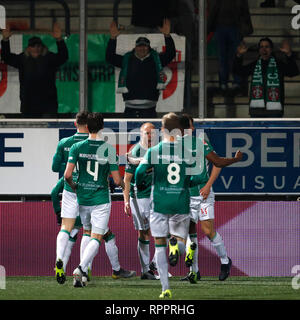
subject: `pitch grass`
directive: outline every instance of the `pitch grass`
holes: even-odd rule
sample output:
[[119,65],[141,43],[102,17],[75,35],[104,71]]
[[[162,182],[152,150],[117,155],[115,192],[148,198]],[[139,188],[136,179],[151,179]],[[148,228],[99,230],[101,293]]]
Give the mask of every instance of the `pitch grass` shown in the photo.
[[[159,280],[142,280],[138,277],[127,279],[121,279],[115,280],[109,277],[93,277],[91,282],[84,288],[74,288],[72,285],[72,277],[68,276],[65,285],[59,285],[56,281],[54,277],[6,277],[6,289],[0,289],[0,300],[158,300],[158,297],[161,292],[161,285]],[[173,295],[173,300],[296,300],[300,299],[300,290],[293,289],[291,283],[292,277],[231,277],[222,283],[216,277],[202,277],[200,281],[196,284],[191,284],[188,282],[181,282],[179,277],[174,277],[170,279],[170,285]]]

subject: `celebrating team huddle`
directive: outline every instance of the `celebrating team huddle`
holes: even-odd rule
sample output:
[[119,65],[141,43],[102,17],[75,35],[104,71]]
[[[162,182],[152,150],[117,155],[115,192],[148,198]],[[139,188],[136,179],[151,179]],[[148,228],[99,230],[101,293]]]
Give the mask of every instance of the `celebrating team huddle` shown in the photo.
[[[80,262],[73,272],[73,283],[75,287],[84,287],[90,279],[93,260],[97,254],[101,243],[105,240],[105,248],[113,269],[112,277],[116,279],[136,276],[136,271],[128,271],[120,267],[115,236],[108,227],[111,210],[111,201],[109,187],[109,176],[111,176],[115,184],[123,189],[125,213],[133,218],[133,224],[138,233],[138,255],[141,267],[141,280],[154,280],[159,278],[162,286],[162,292],[158,298],[171,298],[172,294],[170,289],[168,263],[172,266],[176,265],[180,256],[186,253],[185,264],[191,271],[182,279],[194,283],[201,278],[198,267],[198,251],[196,225],[199,219],[203,231],[215,248],[221,262],[220,281],[225,280],[229,275],[232,261],[228,256],[221,235],[214,230],[214,197],[212,185],[222,168],[242,159],[242,154],[239,150],[233,158],[222,158],[217,155],[210,144],[201,137],[192,136],[193,120],[189,115],[170,113],[163,116],[161,126],[162,140],[157,143],[157,131],[152,123],[144,123],[140,129],[141,135],[140,140],[127,155],[127,163],[123,180],[119,172],[118,158],[115,148],[101,138],[101,131],[105,125],[101,114],[82,112],[76,115],[77,132],[74,136],[63,139],[59,142],[53,161],[52,170],[58,172],[65,168],[64,177],[53,190],[52,195],[55,212],[61,215],[61,229],[57,236],[56,261],[55,265],[57,282],[61,284],[65,282],[65,270],[79,227],[83,226],[83,234],[80,247]],[[149,247],[151,236],[155,239],[155,253],[151,263]],[[57,195],[63,186],[61,212]],[[211,175],[208,174],[207,161],[213,163]],[[169,250],[167,259],[167,245]]]

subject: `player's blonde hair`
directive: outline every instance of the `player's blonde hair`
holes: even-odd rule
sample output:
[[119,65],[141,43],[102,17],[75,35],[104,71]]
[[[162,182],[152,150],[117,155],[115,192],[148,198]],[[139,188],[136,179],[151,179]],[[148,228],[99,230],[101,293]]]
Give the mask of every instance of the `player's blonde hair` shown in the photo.
[[162,117],[162,127],[170,132],[173,130],[178,129],[180,128],[179,117],[175,113],[171,112]]
[[153,129],[155,129],[155,125],[153,123],[149,122],[146,122],[142,124],[140,128],[140,132],[141,131],[146,127],[151,126],[149,127],[153,127]]

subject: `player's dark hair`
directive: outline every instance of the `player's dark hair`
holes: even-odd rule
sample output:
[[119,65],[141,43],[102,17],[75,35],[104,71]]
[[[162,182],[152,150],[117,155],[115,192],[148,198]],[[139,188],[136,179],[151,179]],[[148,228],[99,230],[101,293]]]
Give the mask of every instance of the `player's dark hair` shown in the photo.
[[190,129],[190,122],[192,121],[193,124],[193,119],[188,114],[184,113],[184,114],[179,115],[179,121],[181,129]]
[[76,114],[76,123],[79,125],[86,125],[87,123],[88,116],[89,112],[87,111],[81,111]]
[[93,112],[95,113],[89,113],[88,117],[87,122],[88,129],[90,133],[96,133],[103,129],[104,125],[104,121],[103,117],[101,113]]
[[186,114],[188,118],[189,116],[189,120],[190,120],[192,124],[194,124],[194,120],[192,116],[188,114]]
[[180,128],[179,117],[175,113],[171,112],[163,116],[162,121],[162,127],[166,129],[170,132],[175,129],[179,129]]
[[189,129],[190,127],[190,121],[189,117],[185,114],[182,114],[179,116],[179,120],[180,128],[184,130],[185,129]]

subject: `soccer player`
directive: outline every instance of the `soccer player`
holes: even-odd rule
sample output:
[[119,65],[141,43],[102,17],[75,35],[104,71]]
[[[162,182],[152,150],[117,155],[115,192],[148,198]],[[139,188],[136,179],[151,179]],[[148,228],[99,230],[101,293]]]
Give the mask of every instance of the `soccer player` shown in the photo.
[[[116,245],[115,236],[110,229],[103,237],[105,243],[105,250],[111,264],[113,270],[112,277],[114,279],[118,279],[122,277],[128,273],[124,272],[120,272],[120,265],[118,255],[118,248]],[[74,245],[77,239],[78,232],[83,226],[81,222],[80,216],[78,215],[75,221],[74,227],[70,233],[69,241],[65,250],[64,256],[62,260],[63,262],[64,270],[65,270]],[[59,195],[63,192],[64,186],[64,177],[62,177],[53,189],[51,193],[51,197],[54,211],[57,216],[57,221],[60,226],[61,224],[61,210],[60,199]],[[90,226],[86,226],[85,228],[89,228],[83,230],[80,247],[80,257],[82,257],[85,248],[89,242],[91,233]],[[88,274],[87,281],[91,280],[92,262],[88,266]]]
[[[60,197],[59,195],[63,192],[64,186],[64,177],[63,177],[61,178],[60,178],[56,185],[52,190],[51,193],[51,198],[54,211],[57,217],[57,222],[60,227],[61,225],[61,212]],[[67,245],[65,249],[64,256],[62,260],[64,269],[65,270],[74,245],[77,239],[78,233],[82,226],[81,221],[79,216],[78,215],[75,221],[74,227],[70,233],[69,240]]]
[[[213,183],[217,178],[222,168],[242,159],[242,153],[238,151],[234,158],[221,158],[215,153],[210,143],[199,137],[191,136],[194,129],[193,118],[186,114],[180,115],[180,124],[184,134],[182,138],[184,146],[191,148],[194,155],[198,160],[195,164],[202,168],[202,173],[203,178],[202,183],[190,189],[190,219],[189,236],[191,243],[197,244],[197,222],[200,221],[201,229],[211,242],[221,262],[221,270],[219,276],[219,281],[224,281],[229,275],[232,262],[227,253],[222,237],[214,228],[214,207],[215,197],[212,188]],[[200,275],[198,267],[198,247],[196,244],[194,252],[188,246],[187,251],[186,265],[189,253],[194,258],[190,262],[190,272],[183,280],[188,280],[192,283],[196,283],[197,279],[200,280]],[[213,164],[211,175],[209,177],[208,168],[208,161]]]
[[[141,268],[141,280],[156,280],[154,273],[149,269],[150,259],[150,241],[151,235],[149,222],[150,216],[150,198],[152,178],[151,171],[145,178],[146,187],[143,191],[136,190],[134,176],[137,165],[129,162],[126,165],[124,178],[125,188],[123,193],[124,197],[124,208],[125,212],[129,217],[132,216],[135,229],[138,231],[138,242],[137,247]],[[130,157],[137,159],[142,158],[150,146],[154,144],[155,134],[155,126],[149,122],[145,122],[140,128],[140,141],[136,144],[135,144],[130,153]]]
[[64,177],[61,177],[51,192],[51,198],[53,209],[56,215],[58,225],[61,226],[62,219],[61,216],[61,211],[60,194],[62,194],[64,187]]
[[[64,187],[62,195],[62,201],[61,216],[62,220],[61,224],[61,228],[57,236],[56,245],[56,261],[55,265],[56,279],[58,283],[62,284],[66,281],[63,262],[66,249],[67,248],[71,232],[74,227],[75,221],[78,215],[79,206],[78,206],[76,193],[72,189],[67,183],[64,183]],[[85,111],[77,113],[75,123],[77,131],[73,136],[61,139],[58,144],[55,155],[54,154],[52,165],[52,171],[57,172],[64,170],[67,162],[70,148],[75,143],[85,140],[88,136],[87,122],[88,112]],[[77,172],[74,170],[74,180],[77,180]]]
[[[118,161],[115,149],[101,138],[98,134],[103,128],[104,121],[101,113],[89,113],[88,118],[87,125],[89,133],[89,138],[84,141],[74,144],[70,150],[67,166],[64,175],[67,182],[77,194],[78,201],[80,208],[80,216],[84,227],[91,224],[91,239],[88,243],[84,251],[79,266],[73,271],[74,287],[83,287],[86,281],[88,266],[97,254],[101,243],[108,230],[108,224],[111,211],[111,203],[108,179],[111,174],[115,184],[124,188],[124,183],[119,172]],[[116,277],[122,274],[122,277],[131,277],[136,275],[135,271],[127,271],[121,268],[115,271]],[[78,165],[78,178],[76,183],[73,179],[73,174],[76,164]]]
[[[189,221],[189,201],[190,197],[189,190],[189,186],[201,183],[197,176],[191,176],[187,169],[191,167],[189,163],[189,152],[183,149],[182,144],[178,142],[176,138],[180,127],[179,122],[179,117],[173,113],[168,113],[162,119],[162,124],[163,140],[156,146],[149,148],[144,158],[136,169],[135,176],[136,184],[138,189],[142,190],[146,187],[144,180],[149,170],[153,169],[152,202],[153,200],[150,216],[150,226],[151,232],[155,240],[155,254],[158,272],[162,286],[162,292],[158,298],[171,298],[172,294],[169,287],[168,272],[168,264],[166,255],[167,237],[170,232],[171,236],[169,243],[170,248],[169,263],[174,266],[177,262],[179,255],[177,242],[181,243],[181,250],[185,252],[185,241],[188,235]],[[171,248],[176,246],[176,250]]]

